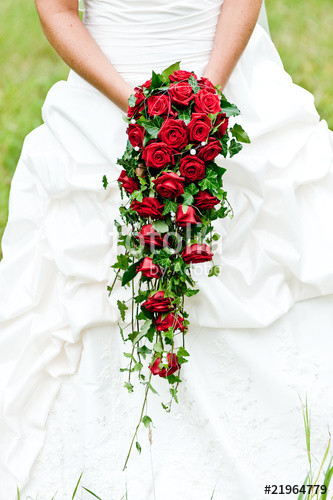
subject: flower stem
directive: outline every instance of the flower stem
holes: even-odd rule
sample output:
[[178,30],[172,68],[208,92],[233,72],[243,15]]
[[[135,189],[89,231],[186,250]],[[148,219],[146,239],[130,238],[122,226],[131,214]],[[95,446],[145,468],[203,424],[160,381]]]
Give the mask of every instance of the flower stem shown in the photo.
[[129,458],[134,442],[135,438],[136,438],[139,427],[142,421],[144,411],[147,400],[148,390],[149,392],[149,386],[152,375],[152,373],[150,373],[149,379],[147,383],[146,384],[145,395],[144,400],[141,411],[140,418],[135,430],[130,446],[126,459],[123,469],[123,471],[126,469]]

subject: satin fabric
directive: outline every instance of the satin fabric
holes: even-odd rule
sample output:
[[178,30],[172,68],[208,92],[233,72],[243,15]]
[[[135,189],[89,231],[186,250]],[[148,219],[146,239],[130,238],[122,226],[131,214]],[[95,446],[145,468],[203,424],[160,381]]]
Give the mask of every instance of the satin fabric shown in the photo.
[[[223,269],[219,277],[208,278],[206,265],[195,267],[200,293],[186,302],[191,322],[189,341],[194,353],[186,369],[179,406],[172,415],[162,415],[159,402],[153,401],[150,408],[158,429],[154,434],[154,471],[152,475],[148,442],[142,456],[134,457],[126,479],[136,499],[153,499],[152,476],[158,500],[166,498],[172,487],[174,499],[210,498],[216,477],[222,477],[216,498],[264,498],[263,484],[275,475],[302,482],[306,474],[300,404],[297,391],[307,391],[312,397],[316,424],[323,438],[327,423],[332,422],[332,373],[330,369],[333,279],[333,234],[328,230],[333,209],[332,133],[317,114],[311,93],[292,83],[267,32],[258,24],[226,87],[224,94],[242,110],[240,121],[252,140],[239,155],[219,162],[226,168],[225,183],[235,218],[218,222],[215,229],[223,235],[214,252]],[[8,224],[2,242],[4,257],[0,265],[0,365],[1,375],[0,500],[15,499],[17,484],[28,495],[41,490],[46,498],[53,487],[59,489],[64,498],[70,494],[71,478],[84,465],[89,483],[109,499],[120,498],[124,487],[121,464],[141,401],[137,392],[131,400],[122,387],[125,377],[119,374],[125,348],[119,340],[117,298],[126,299],[128,295],[117,285],[110,299],[105,288],[114,276],[110,268],[117,252],[114,224],[120,202],[116,180],[121,169],[115,162],[126,146],[125,124],[117,107],[71,70],[68,80],[56,83],[48,93],[42,111],[44,124],[26,137],[11,187]],[[159,70],[180,59],[182,68],[203,74],[211,50],[221,1],[205,0],[195,4],[189,0],[119,1],[91,1],[86,2],[85,24],[111,62],[130,84],[135,85],[148,79],[152,69]],[[244,450],[255,450],[253,464],[241,457]],[[105,191],[102,185],[102,175],[107,174],[111,185]],[[247,391],[244,377],[249,379],[251,388]],[[65,416],[68,408],[73,410],[71,418]],[[157,381],[161,393],[167,390]]]

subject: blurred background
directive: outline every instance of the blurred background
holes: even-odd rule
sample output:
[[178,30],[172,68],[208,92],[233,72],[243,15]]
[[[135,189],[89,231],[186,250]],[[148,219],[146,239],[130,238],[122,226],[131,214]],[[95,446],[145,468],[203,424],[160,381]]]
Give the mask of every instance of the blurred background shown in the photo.
[[[47,92],[54,82],[65,79],[68,71],[65,65],[49,45],[41,31],[33,0],[1,0],[0,61],[1,78],[0,87],[0,239],[1,239],[8,215],[8,198],[11,179],[15,170],[24,138],[31,130],[41,124],[41,108]],[[271,35],[287,71],[292,77],[294,82],[309,90],[315,97],[316,106],[321,117],[326,119],[333,130],[333,13],[332,0],[266,0],[266,5]]]

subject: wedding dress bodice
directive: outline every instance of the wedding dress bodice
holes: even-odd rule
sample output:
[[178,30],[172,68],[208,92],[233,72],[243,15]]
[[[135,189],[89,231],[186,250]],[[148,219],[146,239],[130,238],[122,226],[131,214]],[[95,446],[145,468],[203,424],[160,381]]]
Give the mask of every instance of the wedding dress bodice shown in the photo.
[[190,0],[176,0],[172,1],[160,0],[85,0],[84,23],[94,38],[111,61],[122,74],[130,80],[139,80],[153,68],[159,70],[179,60],[185,65],[190,64],[191,69],[201,72],[211,50],[222,0],[204,0],[199,2]]

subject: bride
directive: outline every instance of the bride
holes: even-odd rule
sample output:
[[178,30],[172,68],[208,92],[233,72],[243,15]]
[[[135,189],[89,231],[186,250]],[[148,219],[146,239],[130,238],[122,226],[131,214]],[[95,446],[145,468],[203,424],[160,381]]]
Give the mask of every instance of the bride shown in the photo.
[[[308,470],[308,463],[301,406],[306,397],[311,411],[314,456],[323,452],[333,418],[332,328],[333,320],[333,233],[330,228],[333,212],[333,136],[325,121],[319,119],[311,93],[292,83],[262,21],[257,22],[262,0],[171,0],[86,0],[83,22],[79,18],[77,0],[35,0],[45,36],[71,69],[68,80],[56,83],[49,92],[42,109],[44,123],[26,137],[11,187],[8,221],[2,243],[4,256],[0,268],[0,500],[15,500],[18,488],[22,498],[69,499],[83,470],[81,484],[105,500],[189,499],[264,500],[266,485],[302,485]],[[121,168],[116,163],[126,144],[126,123],[121,118],[134,87],[178,60],[182,67],[221,85],[227,98],[241,109],[241,122],[252,140],[239,155],[222,162],[227,169],[225,186],[235,214],[232,220],[215,223],[222,236],[223,252],[218,257],[223,270],[219,277],[196,276],[201,292],[187,301],[191,324],[186,341],[192,357],[184,367],[178,403],[169,414],[162,409],[159,397],[149,399],[148,406],[154,425],[138,432],[143,452],[134,451],[124,472],[122,468],[141,405],[141,391],[135,390],[130,396],[123,387],[125,376],[121,371],[124,347],[118,329],[117,299],[123,296],[120,286],[109,299],[105,288],[113,276],[111,267],[117,249],[114,225],[120,201],[117,181]],[[155,380],[155,388],[162,397],[167,394],[162,380]],[[109,189],[103,190],[102,175],[108,174]],[[81,498],[93,498],[83,488]]]

